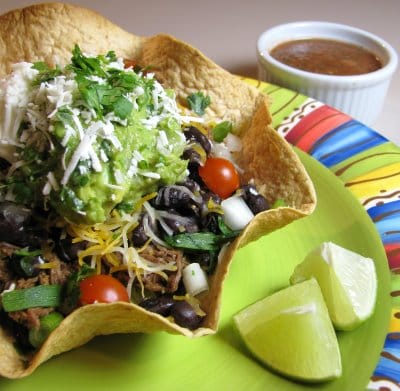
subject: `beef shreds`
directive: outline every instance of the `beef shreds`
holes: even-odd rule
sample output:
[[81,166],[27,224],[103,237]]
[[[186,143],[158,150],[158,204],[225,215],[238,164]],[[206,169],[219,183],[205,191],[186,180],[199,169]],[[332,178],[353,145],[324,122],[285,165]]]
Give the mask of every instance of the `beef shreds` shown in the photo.
[[18,247],[13,245],[5,242],[0,242],[0,258],[9,257],[18,249],[20,248]]
[[[22,278],[18,276],[10,269],[8,259],[20,248],[0,241],[0,292],[8,288],[13,284],[13,289],[24,289],[33,287],[38,285],[61,284],[65,284],[69,276],[72,272],[75,266],[61,261],[54,253],[46,252],[46,262],[55,262],[52,268],[41,270],[37,276],[28,278]],[[40,318],[54,311],[54,307],[35,307],[23,310],[10,312],[6,314],[2,312],[4,317],[8,316],[13,325],[12,329],[18,326],[28,329],[37,328],[40,326]]]
[[174,262],[176,265],[176,271],[166,271],[168,278],[167,280],[161,276],[155,273],[150,273],[142,277],[143,284],[146,289],[153,292],[172,293],[177,290],[182,276],[182,270],[188,263],[183,255],[182,251],[175,249],[167,248],[155,245],[149,245],[139,254],[144,258],[156,264]]
[[50,276],[49,276],[51,285],[52,284],[59,284],[64,285],[72,271],[73,267],[71,264],[68,264],[64,262],[60,261],[58,264],[58,266],[50,269]]
[[38,277],[34,277],[30,278],[20,278],[16,280],[16,284],[15,289],[25,289],[30,288],[36,286],[39,279]]
[[11,319],[20,324],[30,329],[35,328],[39,328],[40,324],[40,318],[48,314],[55,309],[50,307],[45,308],[41,307],[36,307],[34,308],[30,308],[25,310],[10,312],[8,314]]

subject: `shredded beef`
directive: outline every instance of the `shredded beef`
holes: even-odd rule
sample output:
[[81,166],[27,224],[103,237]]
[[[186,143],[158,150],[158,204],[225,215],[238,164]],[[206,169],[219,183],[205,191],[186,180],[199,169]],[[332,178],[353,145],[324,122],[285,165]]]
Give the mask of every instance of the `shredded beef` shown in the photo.
[[33,277],[31,278],[20,278],[16,280],[16,285],[15,289],[23,289],[30,288],[36,285],[37,285],[38,279],[38,277]]
[[[9,270],[7,266],[7,261],[3,259],[0,259],[0,289],[1,287],[1,286],[5,286],[6,283],[12,279],[12,275]],[[1,288],[0,290],[1,292]]]
[[13,277],[13,273],[9,270],[7,258],[13,254],[13,252],[18,248],[14,246],[4,242],[0,242],[0,292],[7,288],[9,284]]
[[11,319],[20,324],[21,324],[29,329],[36,328],[40,327],[40,318],[55,310],[51,307],[45,308],[39,307],[35,307],[20,311],[9,312],[8,314]]
[[46,272],[42,271],[38,274],[39,285],[49,285],[50,283],[50,277]]
[[18,249],[20,248],[11,244],[4,242],[0,242],[0,258],[9,257]]
[[67,280],[69,275],[71,274],[72,268],[70,264],[67,264],[61,261],[57,267],[50,269],[50,283],[53,284],[61,284],[61,285],[65,284]]
[[[15,289],[24,289],[33,287],[39,285],[60,284],[62,285],[66,283],[68,277],[74,269],[73,265],[60,261],[57,256],[51,253],[46,253],[46,261],[50,262],[57,261],[57,266],[49,269],[44,269],[39,272],[38,276],[27,278],[17,278],[9,268],[9,263],[6,258],[10,257],[18,247],[13,246],[6,243],[0,242],[0,289],[8,289],[13,281],[15,284]],[[27,329],[38,328],[40,325],[40,318],[55,310],[53,307],[36,307],[23,310],[10,312],[6,315],[17,324]]]
[[173,271],[165,271],[168,276],[168,280],[155,273],[150,273],[142,277],[143,284],[146,289],[154,292],[169,293],[175,292],[178,288],[182,275],[182,270],[187,264],[187,262],[183,255],[182,251],[158,246],[149,245],[140,255],[144,258],[156,264],[164,263],[175,262],[177,270]]

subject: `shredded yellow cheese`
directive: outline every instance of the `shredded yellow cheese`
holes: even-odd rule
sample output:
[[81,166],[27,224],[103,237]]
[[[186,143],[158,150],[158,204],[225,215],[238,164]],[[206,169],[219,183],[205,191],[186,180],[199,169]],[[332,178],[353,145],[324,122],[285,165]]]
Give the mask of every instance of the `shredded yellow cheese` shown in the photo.
[[121,271],[127,271],[129,276],[129,280],[127,288],[129,295],[134,280],[137,279],[144,295],[144,286],[142,280],[142,276],[151,273],[156,273],[166,280],[169,278],[165,271],[175,271],[177,268],[176,263],[172,261],[167,263],[155,263],[148,260],[140,255],[146,248],[151,241],[151,238],[140,248],[137,249],[129,245],[129,234],[138,226],[139,222],[140,212],[147,201],[158,195],[154,192],[146,195],[137,203],[134,214],[121,214],[115,210],[106,222],[96,224],[92,226],[71,224],[67,225],[67,232],[73,238],[71,242],[76,243],[84,241],[88,243],[87,247],[79,252],[78,257],[78,261],[81,266],[87,262],[95,269],[97,274],[101,274],[104,265],[110,273]]
[[59,263],[59,261],[57,260],[53,260],[55,261],[45,262],[40,264],[39,263],[37,267],[40,269],[50,269],[58,267]]

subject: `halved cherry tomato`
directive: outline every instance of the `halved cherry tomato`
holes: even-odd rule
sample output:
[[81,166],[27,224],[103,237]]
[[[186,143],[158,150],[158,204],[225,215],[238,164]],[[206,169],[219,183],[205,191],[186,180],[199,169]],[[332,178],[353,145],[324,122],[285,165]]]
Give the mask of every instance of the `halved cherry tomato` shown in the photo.
[[209,189],[224,199],[230,196],[240,185],[240,180],[239,175],[233,164],[229,160],[215,157],[212,157],[207,159],[204,165],[199,167],[199,175]]
[[80,305],[92,304],[97,302],[102,303],[109,303],[119,301],[124,301],[129,302],[129,297],[126,289],[120,281],[109,275],[95,275],[87,277],[79,283],[80,290],[80,296],[79,301]]

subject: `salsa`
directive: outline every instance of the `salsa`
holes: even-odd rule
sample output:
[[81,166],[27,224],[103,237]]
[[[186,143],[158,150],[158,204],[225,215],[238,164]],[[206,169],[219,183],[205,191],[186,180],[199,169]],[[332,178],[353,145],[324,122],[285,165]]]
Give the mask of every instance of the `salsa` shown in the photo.
[[347,76],[370,73],[382,68],[382,61],[377,55],[366,49],[357,45],[340,41],[328,39],[316,39],[301,39],[289,41],[278,45],[271,50],[270,55],[277,60],[285,64],[301,70],[322,74]]

